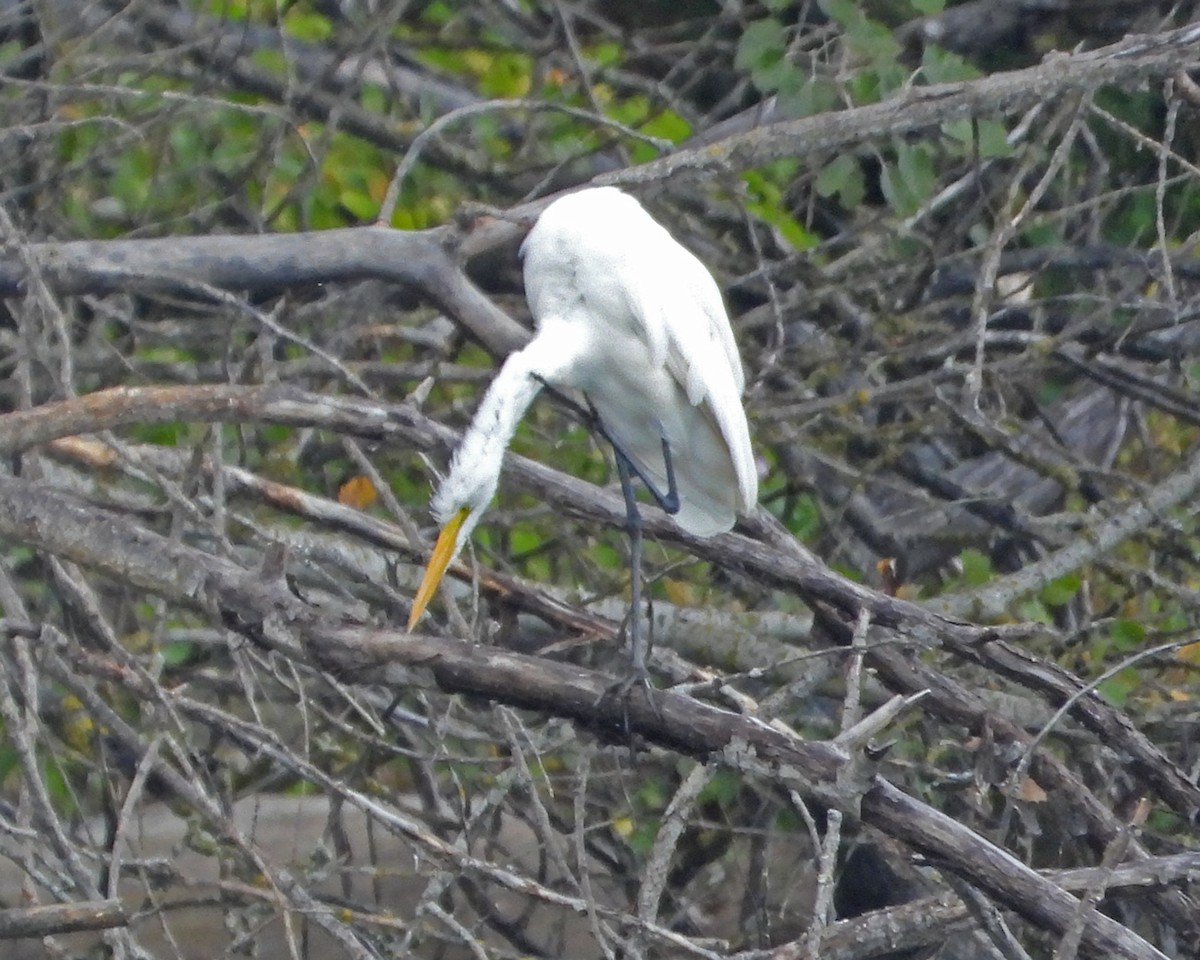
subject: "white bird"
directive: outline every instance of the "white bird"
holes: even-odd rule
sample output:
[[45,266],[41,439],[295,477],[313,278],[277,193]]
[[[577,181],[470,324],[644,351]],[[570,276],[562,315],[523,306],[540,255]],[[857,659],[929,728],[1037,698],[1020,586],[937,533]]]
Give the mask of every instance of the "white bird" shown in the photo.
[[503,456],[521,417],[544,385],[579,390],[592,406],[615,450],[626,500],[633,555],[633,613],[630,630],[635,670],[644,677],[644,655],[636,631],[640,585],[640,525],[629,476],[632,467],[682,530],[703,538],[731,529],[737,514],[751,511],[757,500],[757,479],[742,399],[744,373],[720,292],[710,272],[633,198],[614,187],[586,188],[548,205],[522,245],[526,294],[538,331],[528,345],[508,358],[487,391],[430,506],[442,528],[412,608],[409,629],[419,620],[450,562],[458,555],[496,492]]

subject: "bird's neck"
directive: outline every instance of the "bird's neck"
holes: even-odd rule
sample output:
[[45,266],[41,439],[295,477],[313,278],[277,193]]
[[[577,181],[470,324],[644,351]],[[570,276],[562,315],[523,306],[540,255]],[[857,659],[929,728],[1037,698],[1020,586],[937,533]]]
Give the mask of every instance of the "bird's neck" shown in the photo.
[[548,360],[546,343],[535,338],[525,349],[510,355],[489,387],[454,456],[449,473],[434,499],[432,506],[434,514],[443,524],[464,502],[473,507],[472,516],[476,517],[486,508],[497,488],[504,453],[513,436],[522,417],[543,386],[543,379],[548,368],[553,378],[555,364]]
[[481,444],[483,456],[478,457],[480,462],[499,462],[527,409],[542,388],[544,382],[537,376],[538,372],[530,363],[525,351],[520,351],[510,355],[486,391],[462,445],[464,449],[471,444]]

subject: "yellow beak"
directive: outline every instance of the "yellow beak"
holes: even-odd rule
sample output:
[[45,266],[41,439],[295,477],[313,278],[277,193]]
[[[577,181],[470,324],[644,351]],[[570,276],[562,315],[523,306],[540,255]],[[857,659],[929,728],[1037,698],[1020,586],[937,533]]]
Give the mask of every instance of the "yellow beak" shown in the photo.
[[443,577],[448,566],[454,555],[459,531],[469,512],[469,507],[463,507],[447,522],[440,532],[413,602],[407,629],[411,632],[427,607]]

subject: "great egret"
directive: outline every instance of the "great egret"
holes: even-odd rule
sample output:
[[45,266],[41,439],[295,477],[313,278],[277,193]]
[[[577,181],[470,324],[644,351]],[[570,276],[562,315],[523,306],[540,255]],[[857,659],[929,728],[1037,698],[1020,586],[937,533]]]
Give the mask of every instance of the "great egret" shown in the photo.
[[524,412],[545,384],[581,391],[598,416],[601,428],[613,445],[626,502],[633,571],[630,632],[634,673],[645,679],[645,653],[637,629],[640,593],[640,521],[629,473],[637,473],[682,530],[704,538],[731,529],[737,513],[750,511],[757,501],[757,479],[741,396],[745,377],[719,289],[709,271],[630,196],[611,186],[580,190],[548,205],[521,246],[526,293],[538,331],[529,344],[508,358],[487,391],[430,506],[442,528],[412,607],[409,629],[419,620],[451,560],[457,556],[496,492],[503,455]]

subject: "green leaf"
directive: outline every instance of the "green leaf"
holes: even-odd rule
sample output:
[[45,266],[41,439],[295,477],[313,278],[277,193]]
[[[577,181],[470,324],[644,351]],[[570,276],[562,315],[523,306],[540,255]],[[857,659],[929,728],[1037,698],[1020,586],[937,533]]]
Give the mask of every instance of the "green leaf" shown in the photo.
[[1131,693],[1135,691],[1141,684],[1141,676],[1137,670],[1131,667],[1120,671],[1113,677],[1101,684],[1098,688],[1098,692],[1116,707],[1122,707]]
[[739,39],[735,59],[735,66],[750,73],[755,86],[762,92],[774,92],[795,69],[786,61],[786,30],[780,22],[770,18],[749,23]]
[[[675,112],[667,110],[649,117],[640,127],[642,133],[679,144],[691,134],[691,124]],[[659,151],[649,143],[636,143],[632,149],[634,162],[645,162],[657,156]]]
[[[6,782],[13,771],[20,768],[20,754],[15,748],[3,745],[0,749],[0,783]],[[0,725],[0,744],[6,743],[3,733],[3,727]]]
[[822,9],[829,17],[845,27],[849,27],[862,21],[864,16],[856,0],[820,0],[820,5]]
[[815,188],[819,196],[830,198],[837,195],[846,209],[855,209],[861,204],[865,196],[865,185],[861,167],[856,157],[851,154],[842,154],[824,166],[816,178]]
[[829,566],[850,581],[857,583],[861,583],[866,581],[862,570],[844,563],[834,562]]
[[966,585],[973,587],[982,586],[991,580],[993,573],[990,559],[984,552],[969,548],[962,551],[960,558],[963,579]]
[[653,847],[661,822],[655,818],[638,824],[628,838],[627,842],[631,850],[642,855],[649,854]]
[[669,140],[673,143],[679,143],[691,136],[691,124],[673,110],[662,110],[662,113],[656,114],[642,125],[642,132],[647,134],[651,137],[659,137],[665,140]]
[[425,6],[421,13],[421,19],[432,26],[441,26],[450,23],[455,15],[454,8],[448,3],[435,0],[436,1]]
[[880,189],[890,208],[899,216],[906,217],[914,213],[919,206],[905,188],[902,178],[893,164],[885,163],[880,172]]
[[778,87],[778,108],[783,115],[794,118],[812,115],[829,111],[835,108],[840,101],[837,89],[833,82],[823,77],[811,77],[801,74],[788,65],[788,74],[781,81]]
[[944,10],[944,0],[910,0],[911,4],[916,11],[924,15],[928,16],[940,13]]
[[43,778],[45,782],[47,791],[57,810],[66,815],[74,814],[78,808],[76,801],[77,795],[66,780],[62,767],[54,756],[44,758],[42,765]]
[[173,447],[179,444],[180,438],[186,435],[187,429],[185,424],[175,422],[171,423],[135,425],[131,431],[141,442],[155,445]]
[[723,806],[727,806],[735,801],[740,793],[742,782],[741,775],[732,771],[724,770],[718,770],[701,791],[698,800],[702,803],[715,801]]
[[600,542],[589,547],[590,558],[599,568],[613,570],[625,569],[626,561],[624,554],[611,544]]
[[928,145],[923,143],[916,144],[900,143],[897,149],[897,162],[906,184],[913,197],[922,203],[932,197],[937,185],[937,178],[932,151]]
[[616,42],[602,42],[593,46],[589,51],[591,60],[598,66],[613,66],[618,64],[623,60],[624,48]]
[[1082,585],[1082,577],[1077,573],[1070,573],[1047,584],[1040,592],[1040,598],[1047,606],[1064,606],[1075,597]]
[[196,652],[196,645],[188,642],[172,642],[161,645],[159,653],[164,664],[168,666],[180,666],[190,661]]
[[822,517],[819,505],[813,497],[807,494],[803,494],[796,499],[789,525],[791,532],[803,541],[811,541],[819,534],[822,528]]
[[486,96],[498,98],[525,96],[529,91],[532,74],[532,58],[525,53],[507,52],[494,56],[479,80],[480,89]]
[[1121,618],[1116,620],[1111,624],[1109,632],[1116,648],[1121,651],[1126,652],[1139,649],[1143,646],[1146,634],[1146,628],[1140,622],[1127,618]]
[[885,163],[881,171],[881,190],[895,213],[905,217],[913,214],[932,196],[937,184],[937,178],[931,148],[926,144],[911,144],[901,141],[896,144],[896,158],[894,163]]
[[363,192],[354,190],[344,190],[339,195],[339,202],[356,217],[364,221],[373,220],[379,211],[379,204],[369,195]]
[[311,11],[306,11],[293,6],[284,17],[284,26],[290,34],[300,39],[312,42],[318,42],[326,39],[333,33],[333,27],[328,17]]
[[1042,623],[1048,625],[1053,623],[1053,618],[1045,606],[1039,599],[1029,598],[1016,604],[1014,614],[1018,620]]
[[273,73],[280,74],[286,73],[288,68],[285,56],[282,51],[259,46],[252,52],[251,59],[257,65]]
[[927,82],[932,84],[958,82],[977,79],[983,74],[980,70],[969,63],[960,55],[931,44],[925,47],[922,58],[921,72]]
[[777,60],[783,56],[786,48],[782,23],[772,18],[754,21],[747,25],[739,39],[735,57],[735,66],[740,69],[751,70],[758,68],[765,62]]
[[[891,31],[884,25],[864,18],[861,24],[847,31],[846,37],[848,46],[855,52],[865,57],[878,69],[883,66],[897,64],[901,51],[901,47]],[[890,81],[886,86],[891,89],[899,85],[908,71],[892,72]]]
[[953,121],[944,125],[943,132],[951,139],[963,144],[964,148],[985,158],[998,158],[1010,156],[1014,150],[1007,140],[1008,132],[1001,121],[983,119],[973,123],[968,120]]
[[534,529],[522,524],[518,524],[511,529],[509,540],[510,554],[516,556],[520,556],[537,550],[545,544],[544,536]]
[[784,161],[758,170],[747,171],[744,178],[754,199],[746,205],[748,210],[778,229],[785,239],[797,249],[809,249],[818,242],[816,237],[788,212],[784,204],[781,184],[789,181],[794,174],[795,164],[790,161]]

